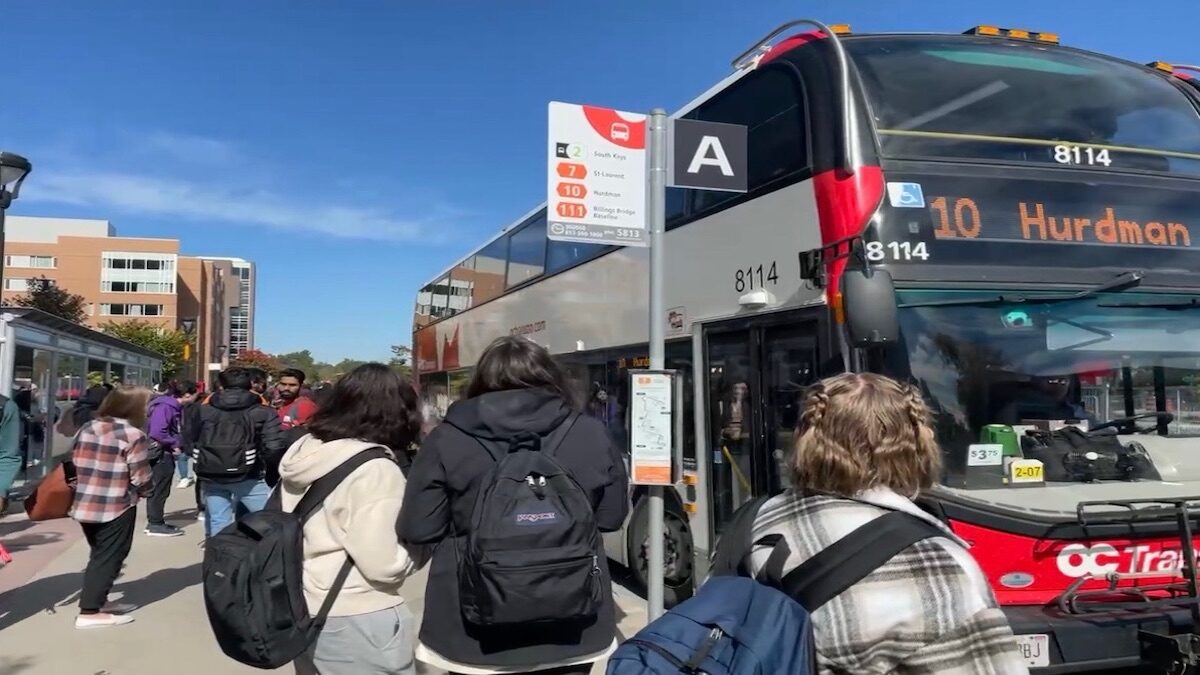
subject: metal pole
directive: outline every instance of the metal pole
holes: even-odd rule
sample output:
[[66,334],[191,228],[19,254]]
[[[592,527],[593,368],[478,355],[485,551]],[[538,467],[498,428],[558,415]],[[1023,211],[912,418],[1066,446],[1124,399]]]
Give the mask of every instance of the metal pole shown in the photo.
[[[663,244],[665,228],[667,112],[661,108],[654,108],[649,117],[649,188],[647,201],[649,238],[649,344],[650,369],[663,370],[665,362],[665,318],[663,304]],[[651,622],[663,614],[664,606],[664,487],[652,485],[649,489],[648,565],[647,580],[648,617]]]
[[[5,249],[6,234],[5,225],[5,218],[6,208],[0,203],[0,306],[6,306],[3,300],[4,276],[4,271],[6,266]],[[4,188],[0,186],[0,193],[4,193]],[[0,199],[4,199],[1,194]]]

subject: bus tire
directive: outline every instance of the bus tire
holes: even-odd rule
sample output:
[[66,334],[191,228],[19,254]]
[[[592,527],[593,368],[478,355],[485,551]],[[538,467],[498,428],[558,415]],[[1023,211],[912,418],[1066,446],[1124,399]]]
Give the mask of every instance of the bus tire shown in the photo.
[[[686,519],[682,514],[667,506],[664,512],[664,604],[668,609],[688,598],[694,593],[693,552],[693,543]],[[648,588],[648,532],[649,528],[647,503],[644,499],[638,506],[628,537],[630,570],[636,582],[644,590]]]

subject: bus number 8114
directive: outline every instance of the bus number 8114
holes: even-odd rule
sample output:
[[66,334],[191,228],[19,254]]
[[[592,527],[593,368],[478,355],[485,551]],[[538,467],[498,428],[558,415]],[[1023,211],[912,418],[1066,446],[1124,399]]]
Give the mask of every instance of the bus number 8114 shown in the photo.
[[778,284],[777,262],[772,261],[766,269],[763,264],[736,270],[734,284],[735,291],[740,293],[757,288],[764,288],[767,281],[774,285]]

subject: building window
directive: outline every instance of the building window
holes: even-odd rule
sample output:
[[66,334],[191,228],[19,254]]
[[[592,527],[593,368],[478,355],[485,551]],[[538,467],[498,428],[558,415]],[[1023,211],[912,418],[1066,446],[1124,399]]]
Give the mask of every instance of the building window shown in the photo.
[[175,294],[175,284],[164,282],[109,281],[102,281],[101,289],[103,292],[120,293]]
[[139,304],[117,303],[101,303],[101,315],[106,316],[165,316],[164,305],[158,304]]
[[24,278],[4,278],[4,290],[24,292],[29,290],[29,280]]
[[56,268],[56,259],[54,256],[38,255],[9,255],[5,257],[5,266],[15,268],[36,268],[51,269]]
[[101,273],[101,288],[102,292],[125,293],[153,293],[174,294],[176,290],[176,276],[177,254],[170,254],[135,252],[102,252],[103,266]]

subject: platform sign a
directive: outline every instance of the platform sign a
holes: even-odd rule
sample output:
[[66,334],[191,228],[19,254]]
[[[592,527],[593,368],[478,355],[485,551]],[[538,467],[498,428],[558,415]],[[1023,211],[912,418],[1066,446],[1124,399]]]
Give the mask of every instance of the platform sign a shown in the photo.
[[549,107],[547,221],[547,236],[553,240],[627,246],[648,246],[646,222],[646,116],[599,107],[550,102]]

